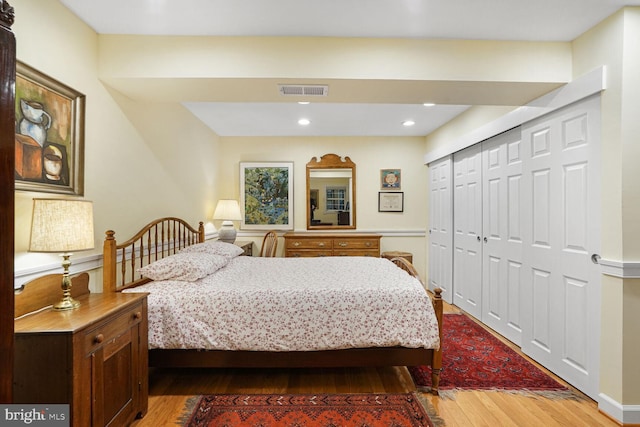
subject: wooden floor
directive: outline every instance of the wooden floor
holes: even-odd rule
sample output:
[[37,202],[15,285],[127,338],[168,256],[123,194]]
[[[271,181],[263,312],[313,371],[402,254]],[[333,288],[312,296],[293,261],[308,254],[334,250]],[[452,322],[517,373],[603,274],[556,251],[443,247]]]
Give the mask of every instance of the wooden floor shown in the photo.
[[[175,425],[175,421],[183,414],[186,402],[192,396],[205,394],[315,393],[400,393],[417,391],[406,368],[400,367],[341,369],[191,369],[155,369],[150,372],[150,386],[149,409],[147,415],[132,425],[136,427]],[[616,426],[619,425],[598,411],[596,403],[587,398],[580,400],[555,400],[528,397],[499,392],[464,391],[456,393],[454,400],[424,394],[436,413],[444,422],[446,426],[491,426],[546,426]],[[445,305],[445,312],[458,312],[456,307]]]

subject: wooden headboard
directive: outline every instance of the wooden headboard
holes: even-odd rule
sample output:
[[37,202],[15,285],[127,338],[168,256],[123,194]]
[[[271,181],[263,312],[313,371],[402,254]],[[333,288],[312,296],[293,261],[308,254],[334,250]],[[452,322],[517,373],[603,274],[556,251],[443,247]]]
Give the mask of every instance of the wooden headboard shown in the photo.
[[165,217],[153,221],[145,226],[131,238],[122,243],[118,244],[115,238],[115,231],[107,230],[103,248],[103,293],[117,292],[127,288],[134,287],[151,281],[141,276],[136,270],[150,263],[174,254],[188,246],[203,242],[205,237],[203,221],[199,223],[198,229],[193,228],[184,220],[173,217]]

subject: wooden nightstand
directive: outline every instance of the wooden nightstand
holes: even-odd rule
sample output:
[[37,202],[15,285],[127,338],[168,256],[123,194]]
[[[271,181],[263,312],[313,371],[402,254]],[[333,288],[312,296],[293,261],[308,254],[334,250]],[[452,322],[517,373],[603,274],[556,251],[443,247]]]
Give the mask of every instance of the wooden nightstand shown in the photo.
[[234,244],[240,247],[245,251],[242,255],[247,256],[252,256],[253,242],[254,241],[235,241]]
[[145,415],[148,405],[148,361],[147,294],[118,293],[114,294],[86,294],[75,298],[82,304],[77,310],[55,311],[49,308],[15,319],[14,403],[37,403],[70,404],[71,426],[82,426],[129,425],[135,418]]
[[386,251],[381,254],[381,257],[391,260],[392,258],[399,257],[405,258],[408,261],[412,263],[412,259],[413,257],[412,253],[408,252],[400,251]]

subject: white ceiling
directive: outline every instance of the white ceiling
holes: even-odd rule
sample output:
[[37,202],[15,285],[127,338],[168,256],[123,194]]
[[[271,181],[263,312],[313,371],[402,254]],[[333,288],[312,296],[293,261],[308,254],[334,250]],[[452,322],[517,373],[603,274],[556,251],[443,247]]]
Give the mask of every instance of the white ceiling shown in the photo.
[[[103,34],[194,35],[231,36],[291,36],[404,38],[564,41],[572,40],[625,5],[640,5],[639,0],[181,0],[59,0],[97,32]],[[184,102],[185,106],[221,136],[344,136],[359,135],[382,136],[421,136],[429,133],[465,110],[468,105],[444,105],[425,107],[420,104],[379,103],[375,104],[334,103],[328,102],[307,105],[279,102]],[[312,120],[308,127],[297,126],[297,119],[303,116]],[[407,119],[414,119],[417,125],[407,128],[400,123]]]

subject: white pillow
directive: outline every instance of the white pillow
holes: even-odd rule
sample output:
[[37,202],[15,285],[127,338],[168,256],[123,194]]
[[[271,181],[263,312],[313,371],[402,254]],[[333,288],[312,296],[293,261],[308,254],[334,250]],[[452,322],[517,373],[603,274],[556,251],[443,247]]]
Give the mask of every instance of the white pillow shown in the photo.
[[237,245],[217,240],[209,240],[202,243],[189,246],[181,250],[180,253],[204,253],[220,255],[230,259],[243,254],[244,250]]
[[211,274],[223,267],[229,262],[229,258],[218,255],[207,254],[203,253],[178,253],[167,257],[163,258],[137,270],[142,275],[153,280],[170,280],[187,281],[192,282]]

